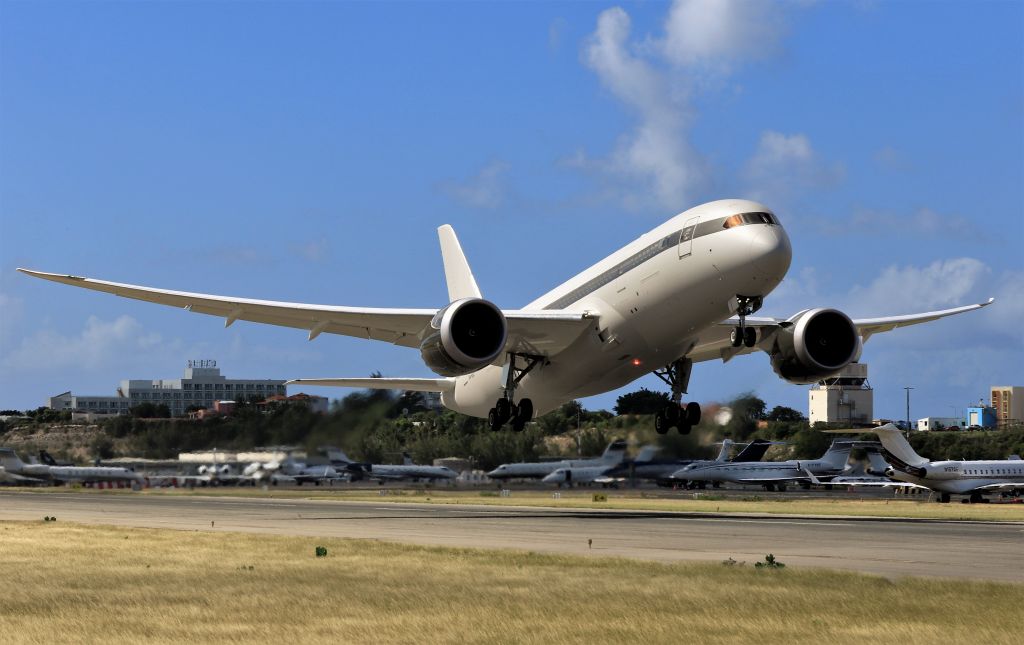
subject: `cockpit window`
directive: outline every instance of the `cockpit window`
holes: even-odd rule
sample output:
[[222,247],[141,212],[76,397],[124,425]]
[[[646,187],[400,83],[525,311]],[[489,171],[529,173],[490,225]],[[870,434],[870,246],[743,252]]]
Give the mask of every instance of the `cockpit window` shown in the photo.
[[752,212],[750,213],[744,213],[733,215],[725,219],[723,223],[723,228],[727,229],[748,224],[761,224],[778,225],[778,221],[771,213],[763,212]]
[[723,228],[727,229],[743,225],[742,215],[733,215],[726,219],[723,225]]

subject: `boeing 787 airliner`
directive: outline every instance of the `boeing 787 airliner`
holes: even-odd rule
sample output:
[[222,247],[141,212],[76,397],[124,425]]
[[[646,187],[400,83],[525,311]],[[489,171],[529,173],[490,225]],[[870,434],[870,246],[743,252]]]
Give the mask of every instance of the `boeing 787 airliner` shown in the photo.
[[532,418],[571,400],[615,390],[652,371],[671,387],[672,403],[656,415],[656,429],[663,434],[673,427],[686,434],[701,418],[697,402],[683,403],[694,362],[728,359],[757,350],[766,351],[777,374],[791,383],[808,384],[837,373],[860,356],[863,342],[876,333],[977,309],[992,302],[918,314],[855,320],[835,308],[810,308],[785,319],[752,317],[783,279],[791,263],[791,245],[785,229],[772,211],[757,202],[734,199],[706,203],[677,215],[522,308],[506,310],[483,298],[453,229],[446,224],[438,229],[450,302],[439,309],[365,308],[266,301],[165,290],[21,269],[26,275],[225,318],[225,327],[241,320],[306,329],[310,341],[325,332],[388,342],[420,350],[424,363],[440,378],[331,378],[299,379],[289,382],[316,385],[439,392],[446,408],[486,419],[495,431],[508,423],[518,432]]

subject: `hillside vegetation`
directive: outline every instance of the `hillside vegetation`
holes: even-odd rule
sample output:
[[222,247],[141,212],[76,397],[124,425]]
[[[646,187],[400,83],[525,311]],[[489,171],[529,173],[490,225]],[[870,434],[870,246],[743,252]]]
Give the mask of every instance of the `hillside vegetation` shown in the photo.
[[[53,413],[37,413],[34,418],[9,420],[0,425],[0,445],[14,448],[24,455],[46,449],[59,458],[79,462],[127,456],[174,460],[179,452],[210,449],[245,450],[259,446],[292,445],[306,448],[312,455],[321,445],[341,446],[352,458],[381,463],[400,460],[402,452],[408,452],[418,464],[444,457],[469,457],[477,468],[489,469],[506,462],[535,460],[544,457],[599,454],[613,438],[627,438],[635,452],[642,444],[659,444],[663,457],[710,458],[719,452],[716,443],[727,437],[739,442],[759,438],[787,442],[770,450],[766,459],[813,458],[822,455],[834,437],[811,427],[793,410],[778,407],[768,412],[764,401],[749,395],[730,402],[731,418],[722,426],[712,420],[720,406],[706,404],[704,419],[689,435],[655,434],[652,414],[641,413],[662,402],[658,395],[644,391],[620,398],[619,414],[586,410],[573,401],[531,423],[524,432],[490,432],[485,421],[448,411],[426,410],[417,394],[399,396],[386,391],[355,392],[335,402],[328,414],[314,414],[302,405],[283,405],[267,411],[250,404],[240,404],[234,416],[202,420],[160,419],[125,416],[85,425],[55,419]],[[931,459],[1004,459],[1011,454],[1024,454],[1024,428],[994,431],[913,433],[910,441],[919,453]]]

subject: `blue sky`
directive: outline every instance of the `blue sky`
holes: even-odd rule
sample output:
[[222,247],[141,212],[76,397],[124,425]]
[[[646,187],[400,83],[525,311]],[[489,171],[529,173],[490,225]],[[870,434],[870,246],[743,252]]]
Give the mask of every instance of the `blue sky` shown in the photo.
[[[812,306],[839,306],[855,317],[909,313],[999,298],[985,311],[875,337],[864,348],[878,416],[903,417],[904,386],[913,386],[912,416],[947,415],[987,395],[990,384],[1024,384],[1024,194],[1024,4],[1013,2],[717,2],[692,0],[674,3],[55,3],[0,1],[0,408],[30,408],[56,393],[111,394],[121,378],[177,378],[189,358],[216,358],[229,377],[429,376],[416,351],[324,334],[311,343],[301,331],[220,320],[33,280],[13,271],[20,266],[174,289],[280,300],[370,306],[438,307],[447,301],[435,230],[443,222],[456,227],[485,296],[505,307],[518,307],[673,215],[699,203],[725,197],[758,197],[776,210],[794,242],[794,266],[762,312],[783,317]],[[690,397],[707,403],[752,390],[769,402],[807,411],[807,388],[781,382],[762,354],[695,367]],[[591,408],[614,406],[614,393],[584,401]],[[635,385],[661,386],[652,376]]]

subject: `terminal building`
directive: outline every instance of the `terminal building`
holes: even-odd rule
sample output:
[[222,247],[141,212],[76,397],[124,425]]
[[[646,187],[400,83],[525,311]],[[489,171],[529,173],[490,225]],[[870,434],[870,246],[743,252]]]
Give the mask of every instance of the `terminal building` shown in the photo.
[[809,423],[813,426],[815,422],[841,423],[853,426],[871,426],[873,416],[873,391],[867,379],[867,365],[863,363],[851,363],[836,376],[821,380],[809,390]]
[[183,416],[188,408],[212,408],[215,401],[244,399],[263,401],[269,397],[286,395],[285,380],[261,379],[229,379],[223,376],[214,360],[189,360],[182,378],[151,380],[122,380],[115,396],[81,396],[66,392],[48,399],[48,407],[58,411],[68,410],[74,413],[90,413],[95,415],[128,414],[130,408],[146,403],[167,405],[172,415]]

